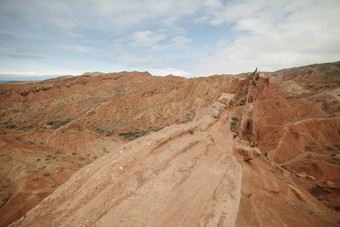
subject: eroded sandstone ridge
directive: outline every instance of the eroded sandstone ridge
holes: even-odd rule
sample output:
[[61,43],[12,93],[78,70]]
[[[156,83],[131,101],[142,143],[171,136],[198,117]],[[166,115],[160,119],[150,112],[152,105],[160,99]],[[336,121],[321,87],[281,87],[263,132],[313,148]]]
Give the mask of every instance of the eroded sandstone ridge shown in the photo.
[[231,132],[225,125],[228,120],[228,112],[224,108],[217,119],[203,112],[208,111],[203,109],[193,122],[182,125],[170,126],[160,131],[135,140],[118,149],[112,151],[79,171],[69,180],[27,214],[27,217],[20,220],[13,226],[30,226],[39,225],[58,226],[62,225],[83,226],[183,226],[201,225],[214,226],[220,225],[227,226],[235,225],[239,207],[242,172],[241,166],[233,155]]

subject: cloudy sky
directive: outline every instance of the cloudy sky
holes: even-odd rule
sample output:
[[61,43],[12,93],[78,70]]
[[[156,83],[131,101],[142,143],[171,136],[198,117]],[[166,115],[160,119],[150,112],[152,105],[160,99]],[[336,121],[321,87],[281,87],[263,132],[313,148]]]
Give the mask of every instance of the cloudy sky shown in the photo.
[[7,79],[9,74],[16,74],[16,77],[22,76],[39,77],[49,75],[76,75],[91,71],[111,72],[124,71],[148,71],[156,75],[176,74],[189,77],[228,73],[236,73],[252,71],[257,67],[263,71],[271,71],[283,68],[310,64],[336,61],[340,60],[340,0],[334,0],[202,0],[52,0],[0,0],[0,75],[0,79]]

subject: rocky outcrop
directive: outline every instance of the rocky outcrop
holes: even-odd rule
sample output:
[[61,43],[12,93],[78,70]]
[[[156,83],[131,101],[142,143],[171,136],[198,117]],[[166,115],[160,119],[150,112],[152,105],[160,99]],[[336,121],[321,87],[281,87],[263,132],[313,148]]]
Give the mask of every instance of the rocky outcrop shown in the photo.
[[218,102],[219,102],[227,106],[228,107],[230,106],[233,99],[235,95],[234,94],[226,93],[221,93],[223,94],[219,97]]
[[209,106],[208,113],[209,115],[215,118],[218,118],[220,114],[220,111],[225,108],[225,105],[219,102],[214,103],[210,108]]
[[217,118],[219,116],[221,103],[216,103],[212,105],[208,110],[209,115],[215,118]]
[[234,95],[234,94],[221,93],[223,94],[219,97],[218,102],[215,102],[210,108],[209,106],[208,113],[209,115],[215,118],[218,118],[221,111],[227,107],[230,107],[232,99],[233,99]]
[[243,145],[239,144],[238,144],[234,146],[234,151],[241,155],[242,156],[244,161],[248,161],[252,160],[256,158],[262,154],[260,150],[257,148]]

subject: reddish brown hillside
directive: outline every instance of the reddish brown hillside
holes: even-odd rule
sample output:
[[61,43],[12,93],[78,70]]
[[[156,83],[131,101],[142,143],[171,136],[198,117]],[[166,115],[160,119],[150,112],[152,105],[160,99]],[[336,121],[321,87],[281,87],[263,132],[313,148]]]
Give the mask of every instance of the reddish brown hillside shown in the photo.
[[231,87],[231,78],[224,76],[218,76],[209,78],[187,79],[173,76],[163,77],[153,77],[149,73],[123,72],[124,73],[100,74],[102,73],[87,74],[77,77],[64,77],[38,82],[17,82],[0,85],[0,124],[2,128],[0,138],[1,195],[0,216],[1,225],[9,224],[19,218],[67,180],[75,171],[125,142],[172,124],[186,122],[192,120],[197,110],[208,105],[219,96],[221,92]]
[[23,83],[19,82],[0,85],[0,169],[1,191],[0,225],[5,226],[15,221],[14,226],[106,226],[110,225],[121,226],[198,226],[335,226],[339,224],[340,152],[340,68],[338,62],[321,65],[314,65],[268,73],[250,73],[243,79],[223,75],[204,78],[188,79],[173,76],[161,77],[152,76],[148,73],[128,72],[104,74],[100,73],[89,73],[76,77],[64,77],[38,82]]
[[49,128],[53,129],[61,127],[65,129],[87,129],[102,134],[117,134],[123,132],[140,132],[159,128],[173,124],[192,120],[196,110],[203,107],[217,98],[219,94],[231,87],[231,78],[224,76],[218,76],[209,78],[187,79],[173,76],[157,77],[152,76],[148,73],[128,72],[121,73],[103,74],[98,73],[85,75],[77,77],[66,77],[31,83],[11,83],[1,85],[0,94],[0,125],[5,128],[24,129],[38,129]]

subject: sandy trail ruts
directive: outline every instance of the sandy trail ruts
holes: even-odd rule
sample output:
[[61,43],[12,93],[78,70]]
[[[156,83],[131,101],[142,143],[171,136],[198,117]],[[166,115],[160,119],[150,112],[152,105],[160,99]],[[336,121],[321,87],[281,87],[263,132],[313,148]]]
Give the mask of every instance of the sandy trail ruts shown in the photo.
[[[172,126],[129,143],[121,150],[115,150],[78,171],[65,183],[53,193],[11,226],[234,226],[239,208],[242,173],[242,167],[236,160],[232,153],[232,136],[227,125],[228,117],[227,111],[222,112],[218,120],[206,115],[202,113],[192,123]],[[194,128],[194,134],[188,132],[190,128]]]

